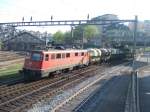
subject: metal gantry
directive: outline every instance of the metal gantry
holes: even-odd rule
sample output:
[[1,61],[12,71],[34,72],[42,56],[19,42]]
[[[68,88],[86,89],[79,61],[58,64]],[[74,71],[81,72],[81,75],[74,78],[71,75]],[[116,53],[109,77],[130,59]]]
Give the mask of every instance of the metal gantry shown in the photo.
[[114,20],[108,20],[101,19],[97,20],[68,20],[52,21],[37,21],[23,22],[25,21],[21,22],[12,22],[0,23],[0,25],[11,26],[15,27],[30,26],[64,26],[68,25],[72,26],[79,25],[105,25],[114,23],[118,24],[117,23],[131,22],[135,22],[135,20],[116,20],[118,19]]
[[[89,19],[85,20],[62,20],[54,21],[52,17],[50,21],[31,21],[25,22],[23,17],[23,21],[21,22],[10,22],[0,23],[0,26],[6,26],[17,27],[32,26],[69,26],[84,25],[101,25],[103,26],[112,24],[116,24],[129,22],[134,23],[134,33],[133,38],[134,42],[133,40],[134,45],[133,50],[135,55],[136,43],[137,29],[137,25],[138,19],[137,21],[137,16],[135,16],[135,19],[122,20],[116,19],[112,19],[108,20],[106,19],[90,20]],[[133,68],[134,70],[134,65],[135,65],[133,60]]]
[[[62,20],[54,21],[52,17],[50,21],[31,21],[31,20],[27,22],[24,21],[24,17],[22,21],[23,22],[10,22],[0,23],[0,26],[6,26],[17,27],[32,26],[70,26],[85,25],[100,25],[105,26],[113,24],[116,24],[129,22],[134,23],[134,33],[133,38],[134,42],[134,46],[133,48],[135,52],[136,42],[135,40],[137,31],[136,32],[137,27],[136,29],[137,25],[137,17],[136,15],[134,20],[133,18],[132,20],[130,19],[126,20],[112,19],[108,20],[106,19],[90,20],[87,18],[87,20]],[[72,37],[73,35],[73,29],[72,31]],[[134,65],[134,60],[133,62],[133,67]],[[83,35],[84,37],[84,34]]]

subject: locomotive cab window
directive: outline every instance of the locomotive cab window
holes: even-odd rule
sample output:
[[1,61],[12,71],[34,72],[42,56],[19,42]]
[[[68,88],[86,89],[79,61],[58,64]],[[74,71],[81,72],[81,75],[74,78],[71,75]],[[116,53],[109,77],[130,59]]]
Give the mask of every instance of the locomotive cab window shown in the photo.
[[31,58],[31,60],[36,61],[41,61],[42,59],[42,54],[38,53],[32,53]]
[[62,58],[61,57],[61,54],[57,54],[56,57],[58,59]]
[[49,55],[47,53],[45,56],[45,61],[48,61],[49,59]]

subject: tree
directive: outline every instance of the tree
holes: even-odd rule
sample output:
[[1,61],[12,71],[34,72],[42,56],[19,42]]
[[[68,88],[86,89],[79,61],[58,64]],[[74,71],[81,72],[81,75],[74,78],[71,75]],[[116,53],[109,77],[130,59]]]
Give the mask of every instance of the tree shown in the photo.
[[74,30],[74,40],[81,40],[83,36],[83,28],[84,30],[83,26],[79,25],[80,26],[76,26]]
[[71,32],[69,31],[67,32],[65,32],[64,35],[64,39],[65,43],[70,44],[74,43],[73,42],[73,39],[71,35]]
[[83,38],[84,35],[84,38],[88,40],[100,34],[100,32],[97,27],[98,26],[93,25],[89,25],[83,26],[79,25],[81,26],[76,26],[74,30],[74,39],[77,40],[82,40]]
[[131,39],[132,35],[132,33],[130,29],[128,29],[130,28],[123,24],[112,24],[108,26],[107,25],[107,29],[106,27],[107,31],[106,34],[108,38],[107,39],[111,41],[127,41]]
[[97,36],[99,33],[98,28],[96,26],[92,25],[87,25],[89,26],[85,26],[84,29],[84,35],[87,40],[91,39],[93,37]]
[[55,43],[60,44],[64,43],[64,35],[61,31],[57,31],[53,36],[53,41],[54,39]]

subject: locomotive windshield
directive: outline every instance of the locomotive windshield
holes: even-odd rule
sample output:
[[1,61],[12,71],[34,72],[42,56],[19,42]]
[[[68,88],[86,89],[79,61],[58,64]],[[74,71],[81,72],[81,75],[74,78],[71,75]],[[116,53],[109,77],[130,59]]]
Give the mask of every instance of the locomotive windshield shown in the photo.
[[42,59],[42,54],[38,53],[32,53],[31,60],[36,61],[41,61]]

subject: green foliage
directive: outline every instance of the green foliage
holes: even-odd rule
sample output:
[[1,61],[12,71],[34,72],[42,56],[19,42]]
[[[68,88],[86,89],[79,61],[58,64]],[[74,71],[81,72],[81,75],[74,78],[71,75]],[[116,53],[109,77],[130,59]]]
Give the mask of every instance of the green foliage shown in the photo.
[[57,31],[53,36],[53,40],[58,44],[64,43],[64,35],[61,31]]
[[99,33],[100,35],[100,32],[97,27],[98,26],[92,25],[88,25],[84,26],[79,26],[75,27],[74,32],[74,39],[76,39],[81,40],[84,34],[84,38],[88,39],[88,40],[98,35]]
[[147,47],[143,50],[146,52],[150,52],[150,47]]
[[85,38],[89,39],[93,37],[94,37],[99,34],[98,28],[96,26],[92,25],[87,25],[89,26],[85,26],[84,29],[84,34]]
[[110,41],[111,39],[111,41],[114,40],[115,38],[119,38],[116,40],[127,40],[133,36],[132,32],[130,30],[126,25],[122,24],[113,24],[111,25],[106,28],[107,30],[106,34]]
[[13,77],[15,77],[19,75],[18,72],[20,70],[21,70],[23,65],[21,64],[15,64],[11,65],[7,67],[0,68],[0,79],[8,78]]
[[53,41],[54,39],[55,43],[60,44],[65,43],[70,44],[78,42],[80,40],[82,40],[83,36],[88,40],[92,38],[93,37],[97,36],[99,34],[99,30],[98,30],[97,26],[91,25],[93,26],[89,25],[84,26],[81,25],[77,26],[73,29],[73,35],[71,34],[72,32],[69,31],[64,33],[60,31],[57,31],[53,36]]
[[73,41],[73,37],[72,39],[71,32],[69,31],[67,32],[65,32],[64,35],[64,39],[65,43],[67,43],[71,44]]
[[83,36],[83,28],[85,27],[81,26],[76,26],[74,30],[74,40],[81,40]]

